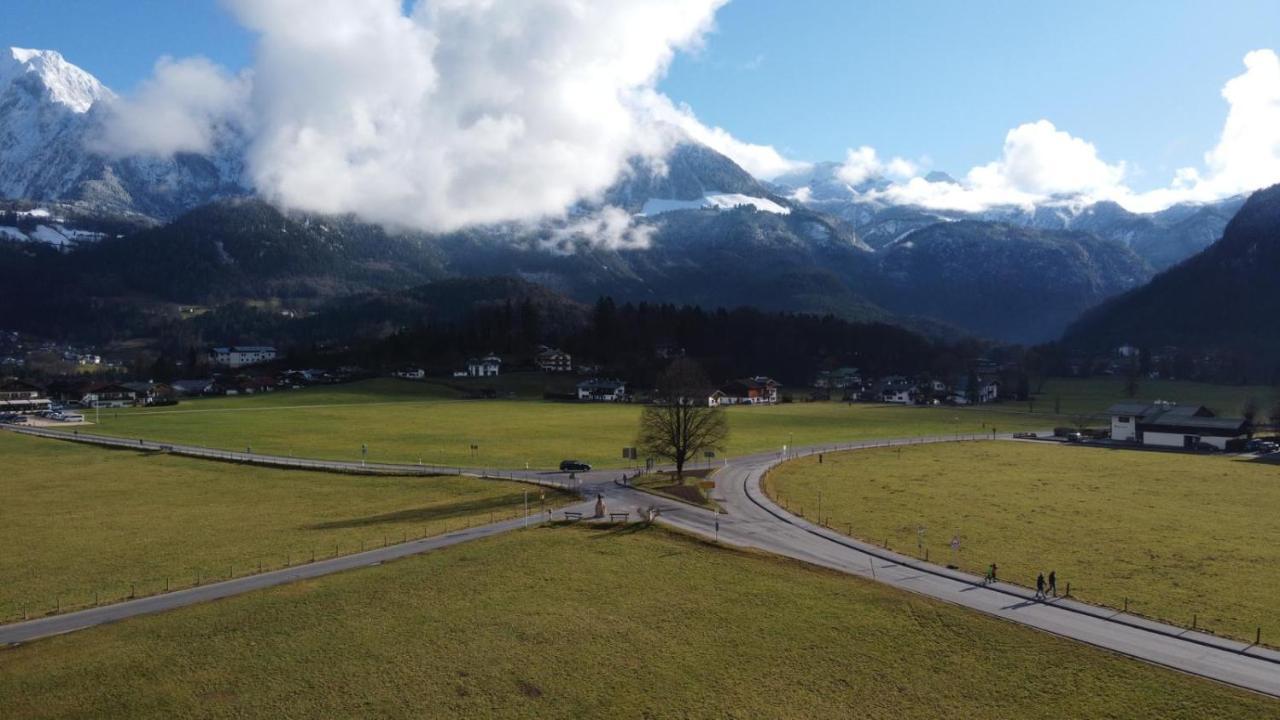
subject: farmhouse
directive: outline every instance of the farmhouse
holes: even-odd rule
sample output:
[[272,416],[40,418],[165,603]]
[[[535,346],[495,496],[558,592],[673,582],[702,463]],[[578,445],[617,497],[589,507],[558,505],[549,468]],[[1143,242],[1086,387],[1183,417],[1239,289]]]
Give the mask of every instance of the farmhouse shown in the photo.
[[719,405],[752,404],[774,404],[778,402],[778,391],[781,385],[776,381],[764,376],[758,376],[736,380],[728,383],[712,394],[712,404]]
[[611,402],[620,402],[627,399],[625,381],[613,379],[590,379],[577,384],[577,396],[579,400],[588,401]]
[[1249,432],[1248,422],[1241,418],[1221,418],[1202,405],[1177,405],[1173,403],[1158,401],[1154,403],[1122,403],[1111,406],[1107,412],[1111,419],[1111,436],[1113,440],[1153,446],[1195,449],[1203,443],[1224,451],[1229,441],[1245,437]]
[[544,372],[568,373],[573,371],[572,356],[568,353],[558,349],[543,346],[535,357],[535,365]]
[[138,400],[138,395],[136,391],[124,385],[115,383],[104,383],[90,386],[79,400],[79,404],[84,407],[109,408],[115,408],[130,407],[136,405]]
[[271,361],[277,358],[277,352],[274,347],[266,346],[227,346],[211,348],[208,353],[209,361],[215,365],[232,368],[237,368]]
[[121,383],[122,386],[134,391],[139,405],[146,406],[173,405],[177,402],[175,389],[169,384],[148,381],[146,382],[129,382]]
[[881,381],[873,394],[873,398],[885,403],[904,404],[910,404],[915,401],[917,394],[916,385],[903,376],[889,376]]
[[34,412],[48,410],[50,406],[50,402],[43,389],[36,385],[16,379],[0,383],[0,412]]
[[479,358],[472,358],[467,361],[467,375],[471,377],[491,377],[499,375],[501,366],[502,360],[491,352],[490,354]]
[[947,400],[957,405],[966,405],[975,402],[982,404],[994,402],[1000,398],[1000,383],[997,379],[978,380],[975,391],[971,394],[969,378],[962,378]]

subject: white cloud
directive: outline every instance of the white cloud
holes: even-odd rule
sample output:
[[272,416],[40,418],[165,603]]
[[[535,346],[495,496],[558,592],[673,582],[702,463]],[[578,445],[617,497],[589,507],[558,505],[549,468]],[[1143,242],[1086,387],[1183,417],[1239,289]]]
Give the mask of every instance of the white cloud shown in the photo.
[[[1204,168],[1179,168],[1168,187],[1137,193],[1125,184],[1126,163],[1106,163],[1091,143],[1058,129],[1046,119],[1022,125],[1008,132],[1000,159],[971,169],[959,184],[928,182],[918,176],[867,195],[937,209],[979,211],[998,205],[1028,205],[1050,200],[1055,196],[1068,196],[1087,201],[1112,200],[1135,212],[1154,212],[1182,202],[1206,202],[1245,193],[1280,182],[1280,58],[1273,49],[1252,51],[1244,57],[1245,72],[1226,83],[1221,94],[1230,106],[1218,144],[1205,154]],[[853,178],[865,167],[876,165],[875,150],[865,147],[850,152],[845,168]]]
[[[615,181],[632,155],[659,157],[683,135],[722,151],[765,178],[798,167],[770,147],[741,142],[721,128],[703,126],[687,107],[678,106],[655,89],[677,51],[697,49],[724,0],[521,0],[420,0],[407,10],[402,0],[223,0],[237,18],[259,36],[252,76],[233,78],[202,60],[161,62],[153,80],[123,107],[103,141],[117,153],[207,151],[217,125],[234,121],[251,128],[247,173],[258,192],[285,206],[326,213],[352,212],[387,225],[442,231],[477,224],[559,217],[581,200],[594,198]],[[606,234],[616,230],[616,223],[604,222],[596,228]]]
[[614,206],[606,206],[598,211],[575,219],[551,231],[550,236],[540,244],[544,249],[566,254],[574,252],[579,242],[615,250],[635,250],[648,248],[656,228],[650,225],[637,223],[629,212]]
[[961,183],[931,183],[918,176],[894,185],[879,194],[895,202],[917,204],[925,207],[975,212],[997,205],[1026,205],[1046,200],[1054,196],[1083,196],[1094,200],[1119,198],[1128,193],[1123,184],[1125,163],[1110,164],[1102,160],[1092,144],[1057,128],[1047,119],[1018,126],[1007,133],[1000,159],[969,170]]
[[157,62],[153,75],[132,98],[108,101],[100,135],[92,140],[94,148],[112,155],[150,155],[167,156],[178,152],[207,153],[213,148],[214,135],[220,125],[232,125],[242,129],[248,121],[248,100],[251,84],[248,74],[233,76],[204,58],[175,59],[164,57]]
[[919,172],[915,164],[900,157],[895,157],[887,162],[882,161],[873,147],[862,146],[857,149],[847,149],[844,163],[837,169],[836,176],[842,181],[850,185],[855,186],[869,179],[888,176],[900,179],[907,179]]
[[686,104],[677,104],[664,95],[652,90],[637,96],[638,105],[652,124],[659,126],[666,125],[677,129],[683,136],[705,145],[728,157],[753,176],[761,179],[770,180],[786,173],[806,169],[810,164],[787,158],[772,146],[749,143],[738,139],[721,127],[708,127],[698,120],[691,107]]

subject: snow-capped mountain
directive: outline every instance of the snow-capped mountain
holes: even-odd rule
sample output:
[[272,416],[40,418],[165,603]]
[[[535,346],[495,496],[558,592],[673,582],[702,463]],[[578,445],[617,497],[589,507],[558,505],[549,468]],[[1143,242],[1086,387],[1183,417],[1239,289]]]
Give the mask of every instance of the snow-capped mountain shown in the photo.
[[[994,206],[978,212],[933,209],[907,204],[897,204],[878,193],[892,185],[886,177],[874,175],[852,184],[841,178],[838,162],[817,163],[806,170],[778,177],[772,184],[775,191],[808,208],[841,218],[852,225],[861,240],[874,248],[883,248],[900,241],[915,232],[941,222],[972,220],[1045,230],[1084,231],[1125,244],[1157,270],[1167,268],[1201,251],[1220,237],[1227,223],[1244,202],[1243,196],[1205,204],[1180,204],[1152,214],[1134,213],[1113,202],[1094,202],[1077,197],[1056,197],[1034,206],[1012,205]],[[956,183],[947,173],[932,172],[923,179],[932,183]]]
[[93,144],[111,104],[117,96],[90,74],[72,64],[55,51],[12,48],[0,51],[0,198],[71,202],[95,211],[114,213],[139,213],[165,219],[213,199],[247,194],[240,179],[243,172],[243,140],[228,133],[216,141],[217,150],[211,156],[181,154],[173,158],[145,157],[111,158],[96,151]]

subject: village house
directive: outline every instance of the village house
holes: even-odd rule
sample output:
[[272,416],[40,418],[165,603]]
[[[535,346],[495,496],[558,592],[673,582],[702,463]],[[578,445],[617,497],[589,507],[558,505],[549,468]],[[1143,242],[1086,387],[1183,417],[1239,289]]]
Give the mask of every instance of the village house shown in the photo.
[[50,401],[44,389],[34,384],[20,380],[14,379],[0,383],[0,412],[18,412],[23,413],[44,411],[50,409]]
[[266,346],[228,346],[211,348],[208,353],[209,362],[215,365],[233,369],[272,361],[276,359],[278,353],[274,347]]
[[421,368],[408,367],[399,369],[393,372],[392,376],[400,379],[413,380],[423,380],[427,373]]
[[567,373],[573,371],[572,355],[559,349],[542,346],[535,357],[535,365],[544,372],[561,373]]
[[138,402],[138,395],[136,391],[122,384],[116,383],[101,383],[89,387],[78,401],[80,405],[87,408],[119,408],[135,406]]
[[885,403],[900,404],[913,404],[917,396],[917,389],[915,383],[903,376],[889,376],[882,379],[875,388],[872,394],[872,399]]
[[579,400],[585,401],[608,402],[621,402],[627,400],[626,385],[624,381],[613,379],[591,379],[577,383],[577,396]]
[[997,401],[1000,396],[1000,382],[996,379],[978,379],[976,393],[970,394],[969,378],[963,378],[957,384],[954,390],[947,399],[954,405],[968,405],[973,403],[984,404]]
[[1221,418],[1203,405],[1179,405],[1168,402],[1157,401],[1153,403],[1130,402],[1115,404],[1106,411],[1111,419],[1111,437],[1113,441],[1129,442],[1149,446],[1194,449],[1206,445],[1225,451],[1229,442],[1247,437],[1250,431],[1249,422],[1242,418]]
[[834,370],[819,372],[814,382],[814,386],[818,388],[839,389],[844,389],[861,386],[862,382],[861,374],[858,368],[842,367]]
[[767,377],[761,376],[730,381],[711,395],[711,405],[762,404],[774,404],[778,402],[779,396],[780,383]]
[[483,357],[468,359],[466,372],[469,377],[488,377],[499,376],[501,367],[502,359],[491,353]]
[[137,399],[137,404],[144,406],[157,406],[172,405],[177,403],[177,394],[174,388],[168,384],[149,382],[126,382],[121,385],[134,391]]

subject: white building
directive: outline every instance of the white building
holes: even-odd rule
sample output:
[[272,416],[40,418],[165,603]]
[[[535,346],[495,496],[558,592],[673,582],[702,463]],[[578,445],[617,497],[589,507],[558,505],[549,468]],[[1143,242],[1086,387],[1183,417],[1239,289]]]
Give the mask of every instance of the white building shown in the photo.
[[471,377],[491,377],[499,375],[501,367],[502,360],[492,353],[480,358],[472,358],[467,361],[467,375]]
[[1111,419],[1111,440],[1160,447],[1195,449],[1204,443],[1220,450],[1225,450],[1229,441],[1248,436],[1248,422],[1241,418],[1220,418],[1207,408],[1197,405],[1180,405],[1158,401],[1154,403],[1122,403],[1111,406],[1107,412]]
[[426,375],[425,370],[418,368],[403,368],[392,373],[393,377],[409,380],[423,380]]
[[230,368],[238,368],[273,361],[277,356],[277,350],[270,346],[229,346],[211,348],[208,354],[209,360],[213,364]]
[[580,401],[619,402],[626,400],[626,383],[620,380],[592,379],[577,383],[577,396]]

